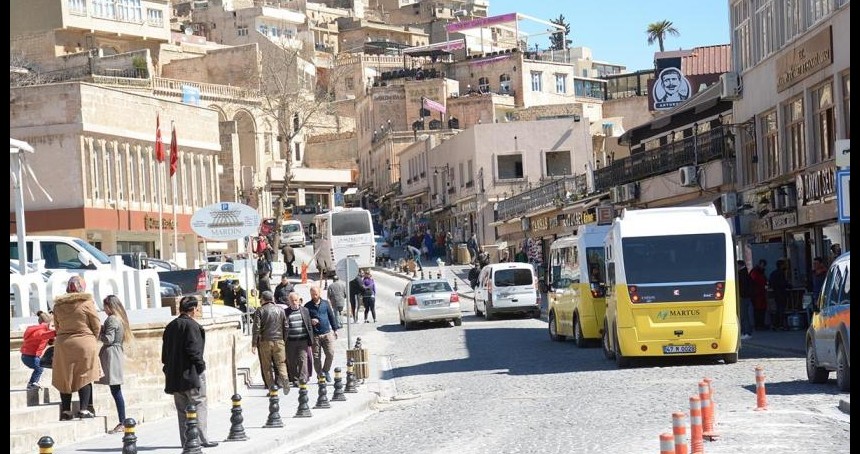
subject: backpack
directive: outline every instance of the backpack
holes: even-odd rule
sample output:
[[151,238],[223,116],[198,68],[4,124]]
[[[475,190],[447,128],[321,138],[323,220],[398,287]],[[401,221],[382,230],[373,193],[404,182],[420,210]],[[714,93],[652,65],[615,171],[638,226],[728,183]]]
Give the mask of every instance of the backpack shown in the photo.
[[266,248],[266,243],[262,236],[258,238],[254,252],[259,254],[264,252]]

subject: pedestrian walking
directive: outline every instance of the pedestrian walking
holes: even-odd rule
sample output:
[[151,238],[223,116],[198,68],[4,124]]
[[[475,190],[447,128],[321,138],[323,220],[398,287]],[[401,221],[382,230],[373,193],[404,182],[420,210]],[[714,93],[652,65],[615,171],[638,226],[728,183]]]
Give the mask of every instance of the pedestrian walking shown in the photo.
[[751,338],[754,330],[754,316],[752,303],[753,287],[753,281],[748,272],[745,262],[742,260],[737,260],[737,266],[738,286],[740,302],[740,317],[741,337],[742,341]]
[[[55,299],[53,309],[56,332],[55,351],[53,362],[52,385],[59,391],[61,400],[61,421],[71,420],[75,417],[82,418],[91,418],[95,416],[92,397],[92,384],[102,376],[98,353],[99,349],[98,340],[100,324],[92,294],[85,293],[85,282],[82,277],[76,275],[69,279],[65,293]],[[73,391],[78,393],[80,402],[80,410],[74,417],[71,410],[71,400]]]
[[312,346],[313,327],[308,309],[302,305],[299,295],[294,292],[289,294],[288,300],[289,305],[285,312],[285,330],[288,364],[288,371],[291,381],[295,380],[300,383],[307,383],[309,375],[308,367],[311,362],[308,354]]
[[753,282],[753,305],[755,324],[755,328],[761,330],[766,328],[767,298],[767,282],[766,269],[767,261],[761,258],[750,272],[750,276]]
[[421,254],[422,254],[421,250],[411,244],[406,246],[407,251],[415,262],[419,272],[423,270],[421,262]]
[[56,336],[56,332],[51,325],[52,321],[52,316],[46,312],[40,311],[37,314],[38,324],[27,327],[23,335],[22,345],[20,349],[21,359],[24,365],[33,370],[27,384],[27,389],[40,389],[41,387],[39,383],[44,370],[41,363],[41,357],[48,345]]
[[103,308],[107,316],[100,330],[99,339],[102,343],[99,353],[100,363],[104,374],[96,383],[104,385],[108,385],[115,404],[118,416],[118,424],[108,432],[112,434],[125,431],[123,423],[126,418],[125,403],[121,388],[124,380],[124,345],[129,344],[135,339],[129,323],[127,314],[119,298],[115,295],[109,295],[103,301]]
[[786,275],[786,262],[783,258],[776,261],[776,269],[769,275],[769,283],[773,294],[775,305],[775,310],[771,325],[772,330],[788,330],[784,318],[785,310],[787,305],[789,288],[788,287],[788,281]]
[[358,306],[358,301],[363,300],[364,291],[363,276],[359,273],[350,283],[350,303],[351,313],[347,315],[353,318],[353,322],[357,324]]
[[175,407],[177,412],[180,437],[182,446],[186,445],[186,407],[190,404],[195,405],[196,409],[200,441],[202,447],[215,447],[219,443],[209,440],[207,428],[208,415],[204,352],[205,348],[205,330],[196,320],[201,314],[201,305],[195,296],[185,296],[180,300],[179,307],[180,314],[166,326],[163,334],[162,353],[161,357],[165,376],[165,393],[173,395]]
[[282,252],[286,266],[286,274],[291,277],[295,275],[293,264],[295,260],[295,254],[293,248],[289,244],[285,244],[282,248]]
[[290,293],[294,291],[294,287],[292,283],[289,282],[288,275],[289,274],[285,273],[281,276],[281,281],[275,288],[273,293],[276,302],[283,302],[285,305],[287,302],[287,297]]
[[470,254],[471,260],[475,260],[477,258],[478,250],[478,242],[477,237],[475,233],[473,233],[467,242],[467,247]]
[[369,313],[373,316],[373,323],[376,323],[377,315],[376,317],[375,302],[376,290],[374,281],[369,270],[364,272],[363,287],[364,285],[363,302],[365,308],[364,315],[364,322],[369,324],[368,315]]
[[[346,284],[341,281],[337,275],[335,275],[328,287],[327,292],[328,299],[337,314],[343,315],[346,305],[347,300],[349,297]],[[342,321],[338,318],[339,323]]]
[[[332,383],[330,371],[334,358],[335,342],[338,338],[337,331],[340,327],[334,310],[329,301],[321,298],[321,292],[318,286],[310,287],[311,300],[305,306],[309,312],[313,329],[312,353],[314,366],[318,376],[324,376],[327,382]],[[325,355],[324,361],[321,357]]]
[[286,318],[285,311],[275,304],[274,295],[271,291],[262,291],[261,296],[261,306],[254,312],[254,328],[252,338],[252,354],[258,354],[264,382],[267,390],[276,385],[288,391],[289,387],[286,361],[287,361],[284,333]]

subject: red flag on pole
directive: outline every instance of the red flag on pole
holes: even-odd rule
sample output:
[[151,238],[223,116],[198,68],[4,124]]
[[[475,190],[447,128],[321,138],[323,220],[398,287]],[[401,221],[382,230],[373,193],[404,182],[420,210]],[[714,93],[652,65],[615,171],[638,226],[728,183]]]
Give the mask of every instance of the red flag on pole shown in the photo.
[[160,119],[158,113],[156,121],[157,123],[156,129],[155,152],[155,157],[158,162],[163,162],[165,158],[164,153],[164,147],[160,130]]
[[178,160],[178,147],[176,135],[175,125],[172,125],[172,132],[170,148],[170,165],[169,176],[173,177],[177,170]]

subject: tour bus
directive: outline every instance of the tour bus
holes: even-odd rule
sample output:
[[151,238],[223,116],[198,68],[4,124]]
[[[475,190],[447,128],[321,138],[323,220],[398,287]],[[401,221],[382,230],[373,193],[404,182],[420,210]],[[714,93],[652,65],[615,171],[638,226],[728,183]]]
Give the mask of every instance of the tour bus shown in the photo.
[[337,264],[342,258],[351,257],[356,261],[361,268],[375,266],[376,249],[370,211],[364,209],[337,207],[331,211],[315,216],[313,222],[315,229],[313,245],[316,263],[318,270],[325,270],[330,274],[334,272]]
[[604,239],[611,226],[605,225],[588,224],[579,227],[575,235],[557,239],[550,247],[550,271],[549,281],[550,287],[548,311],[548,329],[550,338],[556,342],[572,337],[578,347],[584,347],[591,342],[597,345],[601,338],[603,324],[606,308],[604,271],[605,267],[604,252]]
[[713,205],[703,206],[625,210],[615,220],[605,240],[606,278],[606,313],[603,325],[602,346],[607,359],[615,359],[619,367],[628,366],[634,357],[655,357],[709,355],[723,359],[727,365],[738,361],[739,331],[732,233],[727,220],[718,213]]

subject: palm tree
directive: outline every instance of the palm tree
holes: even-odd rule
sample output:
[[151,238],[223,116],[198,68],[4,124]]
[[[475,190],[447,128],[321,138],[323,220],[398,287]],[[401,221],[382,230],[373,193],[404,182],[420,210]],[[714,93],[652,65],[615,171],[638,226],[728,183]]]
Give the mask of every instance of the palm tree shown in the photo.
[[646,31],[648,35],[648,44],[652,46],[655,40],[658,41],[660,52],[664,52],[664,39],[667,34],[675,36],[679,36],[680,34],[671,21],[665,20],[649,24]]

